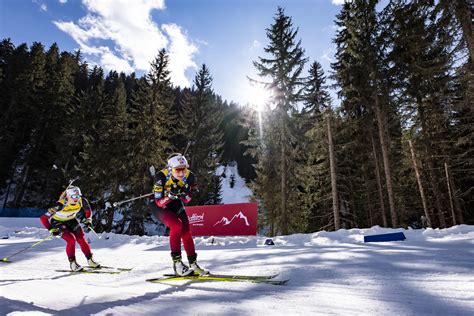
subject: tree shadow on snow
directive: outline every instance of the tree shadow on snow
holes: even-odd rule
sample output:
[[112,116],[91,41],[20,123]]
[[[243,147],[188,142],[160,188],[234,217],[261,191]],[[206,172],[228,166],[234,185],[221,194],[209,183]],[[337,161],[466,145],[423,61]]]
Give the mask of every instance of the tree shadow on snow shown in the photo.
[[[142,284],[147,289],[156,285],[158,291],[149,291],[134,297],[106,302],[87,302],[89,298],[85,297],[80,305],[58,311],[42,308],[26,302],[0,299],[0,311],[38,311],[60,315],[80,315],[106,312],[109,308],[111,314],[120,313],[120,308],[136,305],[141,314],[165,315],[182,313],[187,314],[191,313],[195,305],[202,303],[208,306],[230,302],[225,308],[226,314],[245,314],[245,304],[234,304],[270,296],[275,297],[276,309],[281,302],[284,306],[281,312],[287,310],[292,303],[285,302],[286,294],[310,293],[316,312],[356,313],[363,314],[372,313],[433,314],[470,315],[469,302],[464,305],[461,298],[443,297],[437,289],[443,288],[443,281],[439,281],[444,275],[468,273],[474,268],[474,263],[467,261],[466,253],[470,253],[469,246],[457,244],[454,252],[452,243],[426,242],[421,245],[408,240],[400,243],[361,243],[297,246],[277,245],[270,247],[257,247],[260,251],[250,248],[237,249],[233,247],[219,246],[213,255],[213,247],[197,247],[199,252],[206,254],[199,260],[205,267],[216,273],[263,274],[281,273],[277,278],[292,278],[285,286],[254,284],[248,284],[243,291],[241,287],[235,289],[228,283],[205,283],[190,281],[178,285],[166,283],[167,288],[162,290],[163,284],[145,284],[145,280],[137,280],[133,285]],[[176,298],[173,294],[191,291],[191,297]],[[456,252],[465,253],[456,260]],[[452,288],[457,278],[448,285]],[[24,280],[2,280],[6,281],[26,281]],[[231,254],[226,256],[227,248]],[[364,303],[354,307],[359,302]]]

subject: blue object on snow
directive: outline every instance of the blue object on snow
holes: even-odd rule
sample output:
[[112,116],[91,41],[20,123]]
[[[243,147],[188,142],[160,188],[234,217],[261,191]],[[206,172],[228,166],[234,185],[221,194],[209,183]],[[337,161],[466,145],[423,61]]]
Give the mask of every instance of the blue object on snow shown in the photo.
[[364,242],[375,242],[394,241],[402,241],[406,239],[406,238],[403,232],[396,232],[398,233],[380,234],[376,235],[364,236]]
[[272,239],[266,239],[264,244],[267,245],[274,245],[274,243]]

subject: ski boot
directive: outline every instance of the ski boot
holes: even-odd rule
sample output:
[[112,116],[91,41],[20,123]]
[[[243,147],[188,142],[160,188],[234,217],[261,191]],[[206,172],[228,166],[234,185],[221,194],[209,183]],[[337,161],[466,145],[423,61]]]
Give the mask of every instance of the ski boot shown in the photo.
[[205,275],[209,275],[210,273],[209,271],[202,268],[197,264],[197,254],[195,254],[191,256],[188,256],[188,260],[190,268],[191,269],[194,271],[194,274],[201,275],[201,276]]
[[89,267],[94,268],[100,268],[101,266],[98,262],[94,261],[93,256],[92,258],[92,253],[88,258],[87,256],[87,260]]
[[182,258],[180,253],[172,253],[173,267],[174,271],[177,276],[184,276],[191,275],[193,274],[193,270],[191,269],[182,262]]
[[75,272],[82,271],[83,269],[83,267],[78,264],[75,259],[75,257],[71,257],[70,259],[69,257],[70,267],[71,271]]

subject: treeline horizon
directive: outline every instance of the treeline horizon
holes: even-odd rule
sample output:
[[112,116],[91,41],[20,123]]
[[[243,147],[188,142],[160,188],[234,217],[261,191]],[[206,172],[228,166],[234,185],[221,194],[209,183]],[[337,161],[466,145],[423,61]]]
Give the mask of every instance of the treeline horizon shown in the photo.
[[[472,97],[474,93],[474,41],[471,30],[471,9],[467,1],[390,1],[385,7],[377,9],[378,0],[355,0],[345,2],[335,20],[337,30],[333,41],[336,47],[335,59],[328,76],[332,81],[332,87],[328,87],[327,77],[318,61],[305,56],[304,43],[310,39],[299,39],[297,23],[279,6],[272,23],[266,30],[268,43],[264,48],[264,54],[253,62],[260,78],[254,81],[270,90],[274,98],[262,116],[262,132],[260,136],[257,114],[249,124],[251,138],[245,143],[251,147],[249,151],[257,160],[257,178],[252,187],[254,194],[260,202],[261,222],[268,235],[274,235],[379,225],[385,227],[423,227],[443,228],[458,224],[474,222],[474,118]],[[330,88],[336,91],[341,104],[334,108],[329,92]]]
[[212,75],[205,64],[198,68],[191,88],[174,87],[170,82],[169,55],[163,50],[159,51],[148,73],[141,77],[111,71],[106,75],[100,66],[90,67],[87,62],[82,60],[80,52],[61,52],[57,44],[53,44],[46,50],[40,42],[34,42],[30,47],[25,43],[15,47],[9,38],[0,42],[0,89],[2,96],[0,107],[1,134],[0,171],[0,194],[3,208],[47,208],[54,203],[72,178],[79,178],[76,182],[91,203],[94,210],[94,224],[97,231],[111,231],[130,234],[144,234],[144,223],[152,220],[144,199],[113,208],[112,203],[152,192],[153,178],[150,172],[151,165],[158,171],[166,167],[167,156],[178,151],[185,154],[199,182],[199,192],[195,192],[192,204],[221,204],[221,191],[220,175],[214,174],[218,165],[237,162],[240,175],[249,182],[255,176],[252,167],[253,159],[242,156],[245,149],[239,142],[246,138],[247,131],[236,122],[242,107],[223,100],[212,91]]

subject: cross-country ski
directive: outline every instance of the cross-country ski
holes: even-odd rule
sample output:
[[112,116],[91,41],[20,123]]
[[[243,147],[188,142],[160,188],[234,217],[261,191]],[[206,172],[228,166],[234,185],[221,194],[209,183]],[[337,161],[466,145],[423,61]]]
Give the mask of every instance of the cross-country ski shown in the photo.
[[243,276],[227,276],[208,274],[210,275],[203,275],[173,276],[166,276],[155,278],[148,279],[145,281],[155,283],[174,281],[193,281],[204,282],[208,281],[221,282],[248,282],[260,284],[285,285],[290,279],[277,280],[267,277]]

